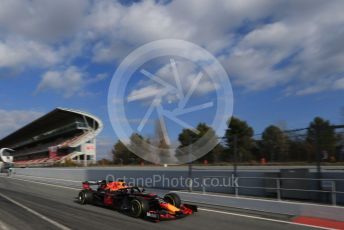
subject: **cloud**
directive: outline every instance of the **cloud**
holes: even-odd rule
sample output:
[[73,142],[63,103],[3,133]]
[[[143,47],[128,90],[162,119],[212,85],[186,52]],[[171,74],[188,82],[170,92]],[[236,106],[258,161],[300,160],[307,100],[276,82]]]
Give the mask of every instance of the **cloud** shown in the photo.
[[334,82],[334,84],[333,84],[335,89],[344,89],[344,77],[343,77],[339,79]]
[[51,90],[62,93],[66,97],[70,97],[74,95],[80,95],[78,96],[87,95],[84,91],[85,87],[90,84],[106,79],[107,74],[99,74],[92,78],[88,77],[87,73],[75,66],[71,66],[66,69],[62,70],[48,71],[43,75],[41,80],[36,90],[36,94],[43,91]]
[[[216,55],[226,68],[234,84],[248,90],[264,90],[277,86],[281,86],[289,90],[290,95],[301,95],[303,90],[313,93],[321,92],[313,88],[324,88],[320,91],[333,90],[333,86],[323,87],[320,79],[330,77],[334,80],[339,79],[333,76],[343,71],[343,43],[344,32],[341,26],[344,22],[344,18],[340,10],[344,4],[340,1],[332,1],[325,4],[321,1],[311,2],[297,1],[291,2],[262,0],[264,1],[199,1],[195,2],[173,1],[167,4],[157,4],[152,1],[144,1],[125,8],[117,3],[110,3],[104,0],[100,5],[104,4],[108,6],[103,18],[101,14],[101,7],[97,8],[88,15],[92,18],[97,16],[90,28],[96,28],[102,35],[94,50],[94,60],[100,62],[112,61],[124,56],[134,48],[149,41],[164,38],[178,38],[188,40],[205,47]],[[113,16],[107,21],[107,16],[111,11]],[[314,90],[308,89],[310,85]],[[109,33],[105,31],[113,31]]]
[[4,35],[9,34],[24,38],[28,40],[34,40],[38,42],[58,43],[62,40],[75,36],[83,22],[83,19],[87,9],[88,3],[87,1],[79,0],[75,0],[71,1],[67,0],[52,1],[36,0],[33,1],[29,0],[2,0],[0,10],[0,26],[1,30],[7,32],[1,34]]
[[49,71],[45,73],[42,77],[42,79],[38,86],[37,91],[38,92],[45,91],[50,89],[55,91],[62,92],[65,97],[69,97],[75,94],[80,91],[84,87],[85,83],[85,79],[84,73],[74,66],[72,66],[63,71]]
[[5,41],[0,41],[0,68],[23,68],[27,67],[36,66],[46,67],[54,65],[60,61],[60,56],[49,46],[33,41],[25,41],[21,39],[9,39]]
[[256,90],[262,90],[276,86],[283,86],[287,89],[288,95],[302,95],[321,92],[335,89],[329,81],[336,81],[344,70],[343,62],[344,54],[344,41],[341,39],[344,35],[344,31],[339,25],[344,23],[344,18],[341,14],[338,8],[343,7],[343,2],[333,1],[325,5],[320,2],[311,5],[301,2],[292,4],[283,10],[280,5],[277,12],[281,15],[275,15],[275,20],[259,27],[255,28],[243,37],[233,49],[230,53],[222,57],[229,72],[234,78],[234,82],[247,89]]
[[[129,94],[128,98],[128,102],[140,100],[144,103],[148,100],[150,100],[160,94],[162,97],[162,103],[166,102],[170,103],[174,102],[178,100],[178,84],[176,81],[171,63],[169,61],[168,64],[163,65],[163,66],[154,72],[154,75],[166,83],[171,87],[167,87],[154,81],[146,76],[142,76],[143,80],[139,81],[137,85],[134,88]],[[172,59],[175,63],[179,78],[182,95],[186,96],[188,92],[193,86],[195,84],[194,90],[191,97],[199,96],[203,96],[216,90],[218,84],[210,79],[204,71],[199,70],[195,63],[187,62],[189,61],[177,61]],[[196,80],[200,71],[202,75],[199,79],[200,80]]]
[[11,71],[15,70],[18,73],[28,67],[32,67],[42,69],[49,68],[67,62],[77,54],[80,54],[80,46],[85,45],[78,35],[82,26],[84,16],[87,4],[87,1],[77,0],[73,1],[63,0],[59,1],[29,0],[3,0],[0,4],[0,68],[6,68]]
[[[256,1],[198,0],[161,2],[150,0],[124,5],[118,1],[106,0],[95,1],[67,0],[55,1],[3,0],[0,6],[0,68],[10,68],[14,69],[32,67],[43,69],[49,72],[50,69],[59,69],[65,62],[72,63],[79,57],[86,58],[88,62],[107,63],[119,62],[131,51],[142,44],[159,39],[168,38],[184,39],[205,47],[221,60],[235,85],[247,90],[263,90],[278,86],[290,95],[301,95],[303,91],[309,93],[343,89],[329,84],[325,87],[321,86],[325,78],[335,81],[340,80],[339,73],[344,73],[344,50],[343,31],[344,17],[342,13],[344,2],[339,0],[327,1],[317,0],[311,1],[288,1],[260,0]],[[75,86],[74,91],[83,89]],[[59,90],[65,95],[65,90]]]
[[150,85],[145,87],[131,91],[127,99],[129,103],[130,102],[133,101],[146,99],[154,97],[158,94],[160,94],[164,89],[160,87],[160,88],[156,86],[152,85]]
[[0,138],[4,137],[9,134],[20,128],[26,124],[27,124],[39,117],[43,115],[43,113],[36,111],[30,110],[26,111],[20,110],[8,110],[0,109]]

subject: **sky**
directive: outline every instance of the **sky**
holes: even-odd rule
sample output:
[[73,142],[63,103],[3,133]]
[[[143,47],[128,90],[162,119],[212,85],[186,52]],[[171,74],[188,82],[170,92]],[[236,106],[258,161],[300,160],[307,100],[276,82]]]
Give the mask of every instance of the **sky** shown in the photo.
[[[344,104],[344,1],[302,0],[277,1],[273,0],[243,0],[239,1],[223,0],[124,1],[104,0],[94,1],[88,0],[63,0],[57,1],[35,0],[1,0],[0,5],[0,137],[3,137],[38,117],[58,107],[72,108],[87,111],[96,115],[103,120],[105,128],[98,138],[98,149],[99,157],[107,156],[117,137],[111,126],[107,106],[108,89],[115,71],[128,54],[144,44],[161,39],[180,39],[191,42],[207,50],[219,61],[228,74],[232,86],[234,98],[234,115],[248,122],[254,129],[256,133],[261,133],[269,124],[276,124],[288,129],[306,127],[315,116],[321,116],[336,124],[344,122],[341,110]],[[131,107],[126,109],[134,130],[143,115],[143,106],[149,106],[142,96],[146,97],[160,91],[158,86],[150,83],[144,75],[138,73],[128,85],[127,99],[133,101]],[[196,98],[210,99],[216,89],[205,75],[202,79],[190,103],[204,103]],[[171,75],[166,74],[166,69],[171,68],[168,57],[165,63],[153,64],[144,67],[167,81]],[[176,60],[177,65],[184,78],[183,86],[187,89],[196,75],[196,70],[185,67],[182,61]],[[189,119],[193,126],[200,121],[208,122],[213,110],[197,115],[190,115]],[[166,105],[175,103],[176,98],[165,94],[163,100]],[[177,137],[179,129],[174,129],[171,136]],[[147,122],[153,127],[154,117]],[[144,134],[152,135],[148,127]]]

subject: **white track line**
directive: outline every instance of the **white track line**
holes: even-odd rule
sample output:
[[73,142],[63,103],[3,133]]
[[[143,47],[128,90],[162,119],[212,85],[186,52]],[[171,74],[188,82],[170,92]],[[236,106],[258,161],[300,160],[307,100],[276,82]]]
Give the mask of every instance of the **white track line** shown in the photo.
[[197,209],[202,211],[218,213],[228,215],[243,217],[247,218],[260,220],[274,222],[286,224],[287,224],[310,227],[319,229],[332,230],[336,230],[332,228],[321,227],[312,225],[310,225],[305,224],[290,222],[291,221],[286,221],[273,219],[256,216],[241,214],[224,211],[212,210],[213,209],[199,208]]
[[78,190],[78,191],[82,189],[75,188],[59,185],[51,184],[49,183],[39,182],[31,180],[22,179],[16,178],[11,177],[11,178],[3,176],[0,176],[0,177],[8,179],[18,180],[27,182],[39,184],[55,187],[61,188],[74,190]]
[[62,230],[69,230],[71,229],[67,227],[45,216],[24,205],[3,194],[1,193],[0,192],[0,196],[11,202],[16,205],[20,207],[42,219],[48,222],[58,228]]
[[3,230],[10,230],[10,229],[4,222],[0,220],[0,229]]
[[19,174],[15,176],[22,177],[28,177],[40,179],[54,180],[59,181],[63,181],[77,183],[82,183],[82,181],[70,180],[57,178],[45,177],[34,176],[28,175],[23,175]]
[[[236,216],[242,217],[267,221],[280,223],[287,224],[302,226],[315,228],[319,229],[330,230],[336,230],[332,228],[330,228],[322,227],[304,224],[291,222],[289,221],[285,221],[267,218],[260,217],[256,216],[241,214],[223,211],[214,210],[210,209],[202,208],[197,208],[200,210],[208,212],[212,212],[222,214]],[[29,182],[46,185],[49,186],[57,187],[66,189],[79,190],[81,190],[75,188],[64,186],[57,185],[46,183],[33,181],[22,179],[14,178],[10,178],[2,176],[0,177],[11,179],[24,181]]]

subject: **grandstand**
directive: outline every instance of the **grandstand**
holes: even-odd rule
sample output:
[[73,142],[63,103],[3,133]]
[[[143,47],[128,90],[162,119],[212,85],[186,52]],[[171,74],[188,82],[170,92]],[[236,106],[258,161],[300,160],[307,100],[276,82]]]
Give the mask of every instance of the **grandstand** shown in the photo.
[[12,152],[14,167],[48,166],[54,165],[57,163],[63,163],[70,160],[76,163],[85,165],[96,162],[96,136],[101,132],[103,125],[100,119],[88,113],[80,111],[62,108],[57,108],[11,134],[0,140],[0,148],[9,148],[15,150]]

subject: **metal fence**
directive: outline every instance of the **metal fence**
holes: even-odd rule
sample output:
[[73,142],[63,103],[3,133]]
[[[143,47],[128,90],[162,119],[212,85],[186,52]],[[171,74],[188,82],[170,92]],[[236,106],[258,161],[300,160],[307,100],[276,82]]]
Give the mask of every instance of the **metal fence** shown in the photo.
[[[228,188],[228,193],[233,194],[237,197],[242,196],[248,196],[244,193],[241,193],[242,190],[250,190],[255,191],[259,190],[268,191],[269,194],[276,194],[268,198],[273,198],[279,201],[286,200],[290,200],[307,201],[312,200],[312,202],[321,203],[329,203],[333,205],[338,205],[337,198],[340,194],[344,196],[344,191],[339,191],[336,185],[340,183],[344,184],[344,179],[323,179],[301,178],[291,178],[269,177],[242,177],[238,177],[238,184],[234,184]],[[210,178],[221,178],[224,176],[212,176],[202,178],[202,192],[207,194],[208,190],[207,188],[211,188],[211,186],[205,182]],[[244,184],[255,184],[253,183],[246,183],[253,180],[258,180],[263,183],[270,184],[270,186],[259,186],[241,185]],[[301,186],[292,187],[291,184],[300,184],[301,181],[305,186]],[[326,194],[329,199],[325,200],[323,194]],[[293,196],[289,193],[295,192],[299,193]],[[191,184],[188,191],[192,191],[192,186]],[[312,193],[318,194],[315,196],[311,196]],[[300,196],[299,194],[303,193],[306,195]],[[301,198],[306,196],[310,199]],[[312,197],[316,197],[316,199],[311,199]],[[294,200],[295,196],[298,197]],[[309,188],[311,187],[316,187],[314,188]]]

